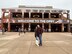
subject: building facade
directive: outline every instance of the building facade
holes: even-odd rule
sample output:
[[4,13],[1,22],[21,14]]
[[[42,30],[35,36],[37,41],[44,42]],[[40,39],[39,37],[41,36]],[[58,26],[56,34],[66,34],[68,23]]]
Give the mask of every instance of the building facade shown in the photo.
[[51,6],[42,7],[34,6],[36,7],[32,6],[24,6],[20,5],[19,7],[15,8],[2,8],[2,28],[5,28],[5,31],[14,31],[12,32],[17,31],[18,31],[19,28],[26,29],[28,31],[34,31],[35,27],[38,25],[39,25],[43,28],[45,32],[69,32],[70,30],[70,17],[69,10],[59,9],[54,8]]
[[1,30],[2,24],[1,21],[1,17],[0,19],[0,32]]

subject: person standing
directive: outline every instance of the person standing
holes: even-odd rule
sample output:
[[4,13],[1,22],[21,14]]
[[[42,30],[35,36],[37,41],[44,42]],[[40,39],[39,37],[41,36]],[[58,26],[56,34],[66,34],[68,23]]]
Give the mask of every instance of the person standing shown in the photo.
[[43,29],[39,26],[41,25],[37,25],[37,32],[36,33],[39,38],[39,46],[42,46],[42,37]]
[[35,31],[35,35],[36,41],[36,45],[39,46],[39,36],[37,34],[37,26],[34,31]]

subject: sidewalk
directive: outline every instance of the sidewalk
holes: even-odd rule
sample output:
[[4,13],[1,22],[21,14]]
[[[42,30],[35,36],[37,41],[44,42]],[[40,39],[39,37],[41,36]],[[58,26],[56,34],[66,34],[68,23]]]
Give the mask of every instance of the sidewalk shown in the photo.
[[21,33],[20,37],[17,32],[15,33],[16,32],[12,33],[14,32],[10,33],[12,32],[8,33],[6,34],[8,35],[1,37],[0,38],[0,54],[72,54],[72,35],[69,33],[43,33],[43,46],[38,47],[38,46],[35,45],[35,40],[34,33],[24,33],[26,34],[22,33]]

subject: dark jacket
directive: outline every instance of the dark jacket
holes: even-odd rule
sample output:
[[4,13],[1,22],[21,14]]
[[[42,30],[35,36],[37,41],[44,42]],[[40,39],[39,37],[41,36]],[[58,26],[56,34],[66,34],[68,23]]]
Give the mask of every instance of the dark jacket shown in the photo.
[[41,27],[38,27],[36,33],[38,37],[40,33],[42,36],[43,30]]
[[37,29],[33,30],[35,31],[35,38],[37,35]]

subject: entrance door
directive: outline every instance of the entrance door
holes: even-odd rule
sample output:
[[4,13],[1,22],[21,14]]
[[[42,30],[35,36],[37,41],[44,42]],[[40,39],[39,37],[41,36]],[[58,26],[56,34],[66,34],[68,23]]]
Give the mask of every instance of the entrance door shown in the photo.
[[44,28],[45,32],[48,32],[49,26],[50,25],[46,23],[45,25],[44,23]]
[[51,32],[61,32],[61,24],[51,24]]
[[8,31],[8,23],[3,23],[3,26],[5,30],[5,32]]
[[39,24],[36,23],[32,23],[31,26],[31,32],[35,32],[34,31],[37,25],[41,25],[39,26],[42,27],[42,24],[37,23]]
[[30,24],[26,23],[24,25],[24,30],[25,28],[27,32],[28,31],[29,25]]
[[18,29],[21,28],[21,24],[19,23],[11,23],[11,31],[14,32],[18,32]]
[[68,32],[68,24],[64,24],[64,32]]

